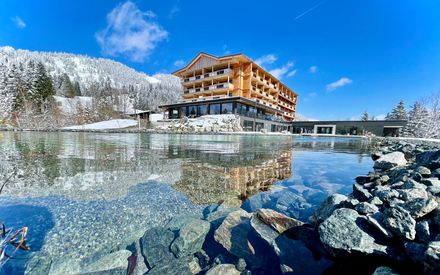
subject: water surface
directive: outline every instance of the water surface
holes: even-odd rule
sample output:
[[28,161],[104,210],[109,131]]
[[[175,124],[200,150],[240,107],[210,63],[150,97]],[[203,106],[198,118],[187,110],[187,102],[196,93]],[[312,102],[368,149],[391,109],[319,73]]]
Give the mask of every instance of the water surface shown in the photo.
[[252,211],[260,207],[272,208],[302,220],[307,220],[314,208],[331,193],[349,194],[355,176],[367,173],[372,167],[367,142],[356,138],[327,138],[282,136],[194,135],[123,134],[79,133],[0,132],[0,183],[10,178],[0,198],[0,219],[13,229],[28,225],[30,252],[20,253],[20,259],[9,262],[9,268],[15,272],[24,272],[22,267],[33,255],[46,255],[56,262],[88,257],[97,253],[123,247],[142,235],[146,229],[163,224],[173,216],[183,214],[200,214],[205,205],[218,202]]

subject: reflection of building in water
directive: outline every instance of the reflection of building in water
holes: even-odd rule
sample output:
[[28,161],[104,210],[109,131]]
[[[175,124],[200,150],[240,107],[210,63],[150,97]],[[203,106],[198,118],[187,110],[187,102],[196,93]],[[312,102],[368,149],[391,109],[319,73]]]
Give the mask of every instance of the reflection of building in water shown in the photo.
[[[227,167],[210,163],[186,163],[182,165],[181,179],[174,185],[175,188],[186,193],[193,202],[199,204],[203,204],[216,203],[224,201],[227,205],[239,207],[244,200],[258,192],[268,190],[274,182],[291,177],[292,173],[292,150],[285,150],[276,153],[276,157],[272,156],[264,159],[255,159],[251,162],[247,162],[237,163],[233,166]],[[258,164],[257,161],[263,161]]]

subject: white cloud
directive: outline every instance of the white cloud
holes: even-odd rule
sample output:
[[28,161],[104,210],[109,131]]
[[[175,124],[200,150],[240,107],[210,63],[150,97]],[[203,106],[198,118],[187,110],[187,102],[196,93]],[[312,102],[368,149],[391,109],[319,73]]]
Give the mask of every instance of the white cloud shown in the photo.
[[293,76],[296,72],[296,70],[293,70],[289,72],[290,68],[291,68],[295,65],[294,64],[293,62],[288,62],[283,66],[269,71],[269,73],[273,75],[275,77],[280,79],[286,75],[286,73],[288,77]]
[[151,53],[156,47],[158,43],[164,40],[168,37],[168,33],[159,23],[155,21],[156,17],[152,11],[141,11],[132,1],[128,1],[123,4],[120,4],[111,11],[107,16],[107,27],[103,30],[95,34],[95,37],[102,50],[103,54],[113,56],[122,54],[128,57],[131,61],[138,62],[143,62]]
[[309,68],[309,72],[313,74],[316,73],[318,68],[316,68],[318,67],[314,65]]
[[12,22],[17,26],[15,27],[22,29],[26,27],[26,24],[23,19],[18,16],[16,16],[11,18]]
[[177,67],[181,67],[185,65],[185,61],[181,59],[177,60],[173,63],[175,67],[176,66]]
[[279,58],[275,55],[273,54],[270,54],[262,56],[258,58],[254,61],[254,62],[260,66],[262,66],[266,64],[272,64]]
[[353,81],[351,79],[344,77],[343,77],[338,80],[327,85],[326,86],[327,91],[332,91],[336,90],[336,89],[347,85],[352,83]]
[[173,6],[168,15],[169,20],[170,19],[173,19],[175,14],[178,14],[176,13],[180,12],[180,8],[179,6],[180,0],[178,0]]
[[285,76],[289,77],[292,77],[296,75],[297,71],[297,69],[291,71]]

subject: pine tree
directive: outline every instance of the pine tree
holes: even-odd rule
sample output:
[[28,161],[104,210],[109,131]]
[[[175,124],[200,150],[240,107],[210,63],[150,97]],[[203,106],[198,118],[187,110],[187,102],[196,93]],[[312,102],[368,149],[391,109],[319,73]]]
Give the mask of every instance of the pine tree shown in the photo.
[[416,137],[421,138],[428,137],[428,131],[427,127],[428,125],[429,113],[426,107],[420,102],[415,102],[411,110],[408,115],[408,121],[407,125],[403,128],[403,135],[409,137]]
[[406,120],[409,118],[405,109],[405,105],[403,100],[400,100],[399,104],[393,109],[391,113],[387,114],[386,119],[387,120]]
[[37,79],[36,88],[37,90],[34,98],[33,98],[37,106],[42,106],[41,105],[45,100],[54,95],[55,95],[55,91],[54,89],[52,80],[50,76],[48,75],[44,66],[40,61],[37,65]]
[[80,86],[78,82],[76,81],[74,85],[74,92],[75,96],[80,96],[82,95]]
[[369,115],[367,111],[364,111],[364,112],[361,118],[362,121],[368,121],[369,119]]
[[74,86],[71,81],[68,75],[66,73],[62,75],[61,92],[64,96],[71,98],[75,97],[76,94]]

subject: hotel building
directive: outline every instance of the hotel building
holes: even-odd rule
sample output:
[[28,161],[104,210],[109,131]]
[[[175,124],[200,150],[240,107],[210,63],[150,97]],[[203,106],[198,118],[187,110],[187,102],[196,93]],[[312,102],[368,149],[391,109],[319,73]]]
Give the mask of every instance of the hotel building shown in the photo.
[[284,130],[292,130],[290,122],[294,120],[298,95],[272,75],[243,54],[237,54],[220,57],[213,56],[205,53],[200,53],[185,67],[173,73],[181,79],[183,90],[179,103],[160,106],[167,109],[169,119],[178,119],[184,117],[195,117],[210,114],[236,114],[240,116],[240,122],[244,130],[251,131],[259,131],[263,129],[274,132]]

